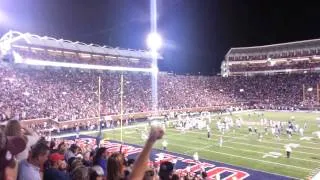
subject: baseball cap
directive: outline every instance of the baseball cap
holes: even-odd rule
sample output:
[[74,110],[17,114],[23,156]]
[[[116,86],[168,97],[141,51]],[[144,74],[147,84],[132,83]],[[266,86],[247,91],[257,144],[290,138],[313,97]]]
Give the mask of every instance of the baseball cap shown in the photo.
[[59,153],[53,153],[49,155],[49,160],[55,162],[59,161],[60,160],[64,160],[64,156]]
[[2,132],[0,132],[0,169],[4,168],[5,167],[13,160],[15,155],[19,154],[21,152],[26,148],[26,141],[22,138],[24,137],[16,136],[7,136]]

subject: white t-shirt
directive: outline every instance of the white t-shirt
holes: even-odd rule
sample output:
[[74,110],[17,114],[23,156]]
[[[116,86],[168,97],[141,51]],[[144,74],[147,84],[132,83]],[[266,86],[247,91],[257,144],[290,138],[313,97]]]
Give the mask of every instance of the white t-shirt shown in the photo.
[[27,138],[27,142],[25,150],[18,154],[17,155],[16,157],[18,161],[20,161],[28,158],[29,152],[31,150],[31,146],[33,146],[38,141],[40,137],[37,134],[33,133],[32,135],[28,135],[26,136]]
[[168,144],[166,140],[165,139],[162,143],[163,147],[167,147]]
[[290,146],[286,146],[286,150],[287,152],[291,152],[292,150]]

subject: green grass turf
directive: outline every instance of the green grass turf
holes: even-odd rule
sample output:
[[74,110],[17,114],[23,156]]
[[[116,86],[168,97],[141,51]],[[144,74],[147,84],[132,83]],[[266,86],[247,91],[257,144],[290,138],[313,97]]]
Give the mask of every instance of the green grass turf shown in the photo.
[[[298,178],[306,178],[315,169],[320,167],[320,140],[312,132],[320,130],[317,126],[316,118],[320,116],[320,114],[312,113],[288,112],[264,112],[264,117],[273,120],[288,121],[294,115],[295,122],[302,126],[307,120],[307,128],[304,133],[304,136],[313,137],[311,141],[300,140],[300,136],[296,132],[290,140],[284,133],[278,142],[271,134],[269,129],[269,135],[263,135],[262,142],[259,142],[257,135],[249,135],[247,125],[243,125],[240,129],[231,130],[223,135],[216,128],[216,121],[214,117],[211,124],[212,130],[212,137],[208,140],[206,129],[200,130],[190,130],[183,134],[178,130],[171,128],[167,128],[164,139],[167,139],[169,151],[190,155],[196,152],[198,152],[200,158],[218,161],[234,165],[260,170]],[[123,141],[132,144],[143,145],[144,143],[141,138],[141,134],[137,132],[136,128],[123,130]],[[233,114],[233,121],[237,117],[241,117],[245,122],[260,122],[258,115],[251,112],[251,117],[248,116],[248,113]],[[293,148],[291,159],[286,159],[284,145],[290,143],[300,144],[299,148]],[[111,140],[120,140],[120,130],[105,132],[104,137]],[[262,159],[263,154],[273,151],[282,153],[282,156],[278,158],[267,157]],[[219,136],[223,136],[223,147],[218,147]],[[161,148],[161,141],[156,143],[155,148]],[[259,131],[264,132],[264,128],[257,125]],[[144,126],[139,129],[143,130]]]

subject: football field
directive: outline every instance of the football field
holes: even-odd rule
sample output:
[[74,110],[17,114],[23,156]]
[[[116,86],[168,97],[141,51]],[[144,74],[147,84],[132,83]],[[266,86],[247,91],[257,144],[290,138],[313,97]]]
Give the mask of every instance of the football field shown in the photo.
[[[164,138],[168,143],[168,151],[191,156],[197,151],[200,159],[210,160],[247,168],[298,178],[305,178],[315,173],[319,172],[320,162],[320,140],[315,133],[320,130],[316,119],[320,114],[303,112],[263,112],[263,117],[275,121],[287,121],[293,118],[295,123],[302,127],[306,122],[307,127],[304,131],[304,136],[300,136],[299,132],[294,132],[290,139],[284,131],[278,140],[271,133],[270,127],[266,135],[264,127],[260,124],[261,112],[250,112],[250,117],[248,112],[235,114],[226,116],[232,116],[233,120],[240,117],[244,120],[243,121],[241,128],[232,128],[223,134],[219,132],[216,125],[217,117],[212,116],[211,129],[211,137],[207,139],[207,131],[205,127],[203,130],[187,130],[183,133],[175,128],[166,128]],[[137,128],[127,128],[123,130],[123,141],[130,144],[143,145],[144,141],[141,137],[141,132],[146,131],[144,125]],[[120,141],[120,129],[109,131],[104,133],[105,139]],[[257,133],[249,134],[248,129],[249,124],[257,129],[263,136],[260,141]],[[292,149],[291,158],[286,158],[285,145],[289,145]],[[155,148],[162,149],[162,139],[156,143]],[[220,136],[223,140],[222,148],[219,146]]]

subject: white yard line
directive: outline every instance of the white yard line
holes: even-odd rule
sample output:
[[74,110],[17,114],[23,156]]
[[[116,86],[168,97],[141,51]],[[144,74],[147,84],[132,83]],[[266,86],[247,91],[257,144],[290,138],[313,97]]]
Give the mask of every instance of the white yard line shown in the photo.
[[[228,156],[236,157],[238,158],[245,159],[253,161],[256,161],[269,164],[273,164],[281,166],[296,168],[297,169],[306,171],[310,171],[313,169],[307,168],[306,168],[298,166],[291,165],[285,164],[274,162],[263,160],[252,158],[240,156],[232,154],[225,153],[221,152],[215,151],[204,149],[201,150],[204,151],[211,152],[213,153],[220,154]],[[200,148],[193,148],[189,146],[180,145],[178,144],[174,144],[174,146],[183,147],[183,148],[195,150],[195,151],[199,149]],[[135,137],[127,136],[125,136],[132,139],[136,139]]]
[[311,179],[314,180],[319,180],[320,178],[320,172],[319,172]]
[[[263,155],[267,153],[256,151],[244,149],[241,149],[227,146],[223,146],[223,148],[226,148],[238,150],[247,152],[251,152],[261,154]],[[290,157],[290,159],[293,159],[303,161],[309,162],[318,163],[320,164],[320,161],[312,160],[305,159],[293,157]]]
[[[55,135],[51,137],[54,138],[62,138],[66,137],[75,136],[78,134],[76,133],[65,133],[67,134]],[[140,123],[136,125],[124,126],[123,125],[123,129],[128,129],[132,128],[141,127],[147,125],[147,123]],[[80,131],[80,135],[86,135],[100,132],[97,130],[93,130],[91,131]],[[116,128],[111,129],[111,128],[101,130],[101,132],[105,132],[114,131],[120,130],[120,127],[118,127]]]
[[[287,143],[280,143],[268,141],[262,141],[265,143],[273,144],[284,145],[289,144]],[[249,139],[239,137],[235,137],[226,135],[222,135],[225,137],[229,137],[230,138],[243,140],[247,140]],[[302,145],[298,147],[299,149],[299,147],[302,148],[306,148],[316,150],[320,150],[320,148],[309,147],[307,146]],[[201,134],[205,135],[207,133],[198,132],[190,131],[185,132],[188,133]],[[218,136],[222,136],[219,134],[213,134],[211,135]],[[171,129],[167,129],[167,130],[176,131],[176,130]]]
[[[246,143],[236,142],[231,142],[231,143],[244,145],[247,146],[257,147],[267,149],[273,149],[271,150],[278,149],[274,147],[270,147],[262,145],[255,145]],[[293,151],[298,153],[312,155],[319,156],[319,154],[306,152],[302,151],[295,150]]]
[[[210,159],[200,158],[200,159],[204,160],[213,161],[219,163],[228,165],[232,166],[236,166],[240,167],[244,169],[252,170],[253,171],[257,171],[269,174],[272,174],[280,176],[289,178],[294,179],[300,179],[296,177],[288,176],[272,172],[269,172],[259,169],[252,168],[246,167],[241,166],[227,163],[220,161]],[[177,154],[183,155],[185,155],[177,152],[175,152],[168,150],[166,151],[169,152]],[[139,139],[138,143],[144,143],[144,141],[140,140]],[[131,135],[129,138],[137,140],[136,139],[135,137],[131,137]],[[191,152],[193,151],[188,150]]]
[[[196,150],[199,151],[207,149],[213,146],[212,144],[198,149]],[[186,154],[192,152],[196,152],[193,150],[189,150],[184,152]]]
[[[273,150],[277,148],[275,147],[271,147],[262,145],[258,145],[246,143],[239,142],[233,141],[227,141],[230,143],[238,144],[248,146],[257,147],[265,149],[269,149]],[[319,156],[320,154],[312,153],[301,151],[295,150],[294,152],[300,153],[302,154],[306,154],[310,155]],[[227,136],[230,137],[233,139],[237,139],[236,138],[232,138],[231,136]],[[219,135],[217,135],[213,134],[213,135],[217,136],[221,136]],[[191,132],[189,131],[185,133]],[[195,133],[197,132],[192,132]]]
[[[280,139],[283,141],[290,141],[288,143],[296,142],[297,143],[301,143],[301,142],[309,144],[315,144],[320,145],[320,143],[311,142],[299,140],[300,139]],[[242,135],[246,133],[243,133],[235,132],[235,134],[237,134]],[[314,136],[311,137],[316,138]],[[271,142],[273,141],[269,141],[267,142]]]
[[[265,154],[267,153],[265,152],[257,151],[244,149],[238,148],[236,148],[228,146],[223,145],[222,148],[226,148],[238,150],[246,152],[251,152],[264,155]],[[289,159],[293,159],[303,161],[315,163],[319,163],[320,165],[320,161],[306,159],[300,158],[292,157]],[[206,149],[214,145],[209,145],[207,146],[206,146],[202,148],[198,149],[199,150]],[[207,145],[207,143],[202,143],[194,141],[192,141],[190,142],[197,143],[198,143],[202,145]],[[228,143],[232,143],[232,141],[224,141],[223,144]],[[171,138],[176,140],[177,141],[184,141],[179,139],[178,139],[171,137]]]

